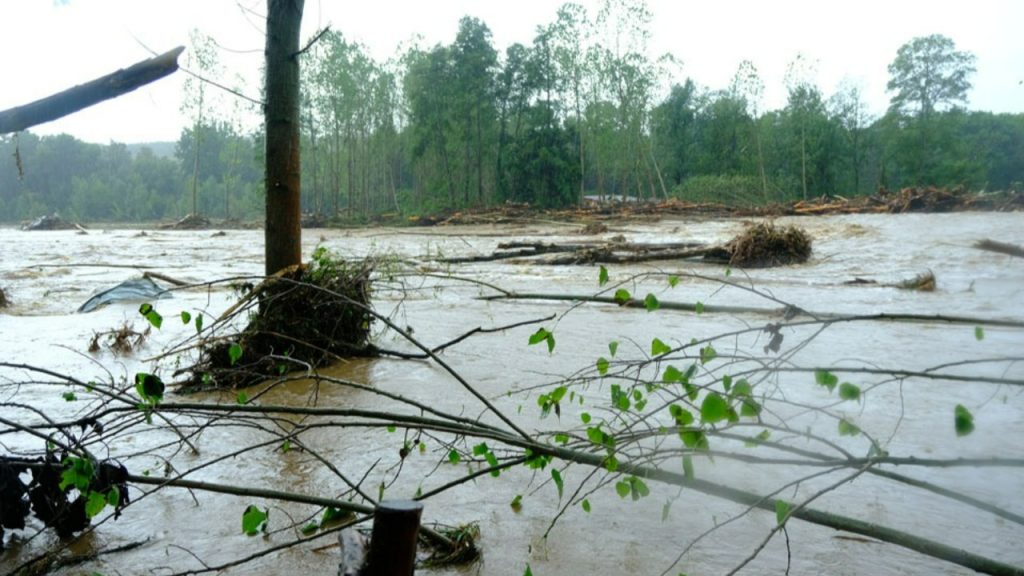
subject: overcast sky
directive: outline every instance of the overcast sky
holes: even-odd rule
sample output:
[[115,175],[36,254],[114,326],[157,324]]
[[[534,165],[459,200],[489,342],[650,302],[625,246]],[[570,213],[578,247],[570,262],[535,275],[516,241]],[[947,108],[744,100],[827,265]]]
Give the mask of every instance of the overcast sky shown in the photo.
[[[656,54],[669,52],[682,62],[679,81],[688,76],[708,88],[725,88],[741,60],[752,60],[764,79],[766,108],[782,107],[785,97],[783,78],[788,63],[800,52],[817,62],[817,82],[827,98],[844,78],[860,84],[873,113],[881,114],[887,106],[887,68],[900,45],[917,36],[939,33],[951,37],[959,48],[977,55],[977,68],[969,108],[999,112],[1024,113],[1024,0],[923,1],[898,0],[847,2],[812,0],[648,0],[653,15],[651,51]],[[233,85],[245,82],[247,93],[258,94],[265,0],[0,0],[0,110],[17,106],[121,68],[150,56],[140,43],[160,52],[186,43],[193,27],[213,37],[227,50],[220,55],[227,69],[221,80]],[[399,44],[419,33],[427,46],[453,40],[460,16],[473,15],[488,23],[499,51],[512,42],[531,43],[537,25],[552,22],[560,2],[545,0],[306,0],[303,37],[326,25],[368,45],[373,55],[382,59],[392,55]],[[135,92],[32,130],[44,134],[66,132],[85,140],[102,143],[177,140],[185,121],[180,111],[184,75],[179,73]],[[593,16],[600,7],[600,1],[580,0]]]

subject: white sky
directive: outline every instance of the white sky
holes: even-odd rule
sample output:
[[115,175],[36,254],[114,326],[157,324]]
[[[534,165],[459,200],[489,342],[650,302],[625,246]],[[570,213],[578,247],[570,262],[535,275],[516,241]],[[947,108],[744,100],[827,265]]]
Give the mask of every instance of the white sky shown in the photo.
[[[765,84],[766,108],[778,108],[785,102],[783,79],[787,65],[800,52],[818,62],[817,82],[827,97],[844,77],[860,84],[873,113],[880,114],[887,106],[887,68],[899,46],[916,36],[939,33],[952,37],[959,49],[973,52],[978,58],[969,108],[1022,114],[1024,106],[1024,1],[1016,0],[863,0],[859,2],[816,0],[648,0],[653,16],[651,49],[655,54],[670,52],[683,63],[679,80],[689,76],[705,87],[725,88],[743,58],[755,62]],[[121,68],[149,56],[135,38],[159,52],[188,43],[188,31],[194,27],[216,39],[223,47],[253,52],[242,54],[221,53],[228,72],[220,79],[234,86],[236,73],[247,82],[246,93],[258,94],[265,0],[0,0],[0,110],[20,105]],[[384,59],[415,34],[423,35],[426,45],[453,41],[460,16],[473,15],[488,23],[499,51],[512,42],[531,43],[537,25],[553,22],[560,0],[306,0],[303,38],[324,24],[368,45],[374,56]],[[177,140],[185,121],[179,109],[183,97],[182,72],[135,92],[32,130],[44,134],[66,132],[93,143]],[[601,2],[594,0],[579,0],[595,16]]]

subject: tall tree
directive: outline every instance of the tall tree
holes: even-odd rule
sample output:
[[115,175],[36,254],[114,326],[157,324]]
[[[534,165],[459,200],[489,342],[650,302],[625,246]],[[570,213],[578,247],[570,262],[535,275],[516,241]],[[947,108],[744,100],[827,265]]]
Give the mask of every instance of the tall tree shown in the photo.
[[898,48],[896,59],[888,66],[890,77],[886,90],[895,93],[891,99],[891,111],[907,115],[915,113],[921,117],[927,117],[943,105],[953,106],[967,101],[967,93],[971,86],[969,78],[975,71],[975,58],[973,54],[956,50],[953,40],[943,35],[935,34],[916,38]]
[[299,83],[299,39],[304,0],[268,0],[266,27],[265,119],[266,139],[266,215],[265,236],[266,274],[271,275],[288,266],[301,263],[301,199],[299,119],[300,100]]

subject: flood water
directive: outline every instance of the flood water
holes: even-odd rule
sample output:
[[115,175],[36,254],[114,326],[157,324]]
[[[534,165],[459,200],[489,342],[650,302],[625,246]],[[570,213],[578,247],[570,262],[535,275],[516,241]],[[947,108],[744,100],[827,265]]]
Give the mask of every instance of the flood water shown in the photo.
[[[618,222],[597,238],[577,235],[578,225],[537,222],[514,225],[304,231],[304,256],[320,244],[346,258],[387,255],[391,272],[421,272],[430,276],[394,274],[378,282],[374,306],[429,347],[439,345],[475,328],[494,328],[556,314],[556,320],[471,337],[443,352],[443,360],[527,432],[581,429],[581,412],[606,415],[610,381],[573,389],[587,404],[565,406],[560,417],[540,418],[536,395],[609,354],[608,342],[620,342],[617,359],[642,359],[655,336],[672,346],[778,320],[764,315],[679,312],[541,300],[482,300],[496,291],[468,279],[523,293],[593,295],[599,291],[597,266],[555,266],[502,262],[444,265],[436,257],[488,254],[502,241],[576,242],[622,234],[629,242],[723,242],[743,229],[741,220],[674,219],[655,222]],[[750,555],[776,523],[774,514],[756,511],[722,526],[674,563],[691,539],[745,511],[745,507],[650,480],[650,495],[634,503],[582,465],[558,464],[566,484],[561,500],[547,473],[516,467],[495,478],[485,476],[425,501],[424,522],[478,523],[483,560],[469,567],[425,570],[421,573],[522,575],[528,563],[533,574],[724,574]],[[132,357],[86,351],[93,334],[128,323],[144,329],[137,302],[110,305],[88,314],[73,313],[91,294],[150,270],[192,283],[260,275],[263,265],[263,231],[153,231],[27,232],[0,228],[0,285],[12,303],[0,313],[0,361],[33,365],[86,380],[120,380],[146,369],[172,378],[174,359],[150,360],[193,333],[176,316],[182,309],[214,319],[236,300],[225,284],[179,291],[155,303],[166,323]],[[842,314],[907,313],[1024,321],[1024,260],[972,248],[983,237],[1024,246],[1024,214],[861,215],[779,219],[805,228],[814,237],[814,255],[807,265],[732,272],[728,279],[809,311]],[[834,403],[809,373],[780,371],[757,385],[788,402],[793,428],[823,434],[862,457],[867,445],[862,438],[838,438],[834,421],[796,406],[827,406],[878,439],[893,457],[1024,459],[1024,400],[1020,387],[971,381],[844,374],[867,391],[862,402]],[[107,520],[72,548],[82,554],[145,540],[139,547],[57,571],[66,574],[167,574],[219,564],[293,538],[294,530],[249,538],[239,531],[242,512],[248,504],[270,505],[270,531],[317,511],[311,506],[279,505],[252,498],[163,489],[127,508],[119,520]],[[820,334],[793,329],[782,346],[793,367],[845,366],[922,371],[948,364],[947,374],[1024,380],[1024,363],[998,359],[1023,357],[1024,329],[988,326],[980,340],[971,324],[854,322],[831,325]],[[1024,525],[906,485],[864,475],[814,501],[810,506],[891,527],[1024,568]],[[373,497],[385,481],[387,498],[407,498],[455,479],[466,467],[446,464],[448,449],[439,438],[423,438],[425,451],[414,450],[395,473],[404,432],[355,427],[314,430],[302,438],[349,478],[358,479]],[[971,571],[892,545],[793,520],[788,525],[790,574],[967,574]],[[334,365],[326,372],[456,414],[501,423],[439,366],[427,361],[381,358]],[[270,446],[205,467],[188,478],[332,497],[347,490],[337,476],[309,455]],[[138,427],[105,447],[134,473],[185,471],[267,437],[248,427],[211,427],[198,439],[198,455],[162,447],[172,436],[155,425]],[[608,266],[612,284],[647,271],[681,275],[674,289],[662,275],[623,285],[636,296],[653,293],[662,301],[773,308],[779,305],[747,290],[723,286],[724,268],[690,261]],[[888,468],[1024,515],[1024,471],[1017,467],[900,467]],[[12,404],[33,406],[55,419],[72,418],[93,408],[86,393],[67,403],[63,387],[31,383],[40,376],[0,367],[0,417],[38,424],[39,416]],[[818,470],[717,458],[695,460],[696,476],[765,495]],[[339,558],[330,536],[222,571],[226,574],[333,574]],[[385,399],[367,390],[295,382],[260,397],[262,403],[386,409]],[[30,530],[7,532],[0,574],[57,541],[50,532]],[[786,538],[779,534],[742,573],[781,574],[787,566]],[[719,355],[760,355],[767,338],[758,332],[714,342]],[[797,502],[849,474],[847,470],[791,486],[778,495]],[[930,270],[938,282],[934,293],[886,287]],[[974,414],[974,433],[957,438],[952,415],[959,403]],[[552,330],[558,342],[553,352],[526,342],[539,325]],[[8,433],[0,438],[6,450],[39,449],[37,439]],[[378,325],[377,343],[384,348],[413,350],[410,344]],[[572,505],[543,539],[561,506],[586,494],[592,511]],[[166,401],[233,400],[235,392]],[[756,455],[752,449],[724,444],[722,449]],[[681,472],[678,458],[662,466]],[[878,284],[843,284],[858,277]],[[521,510],[509,506],[521,494]]]

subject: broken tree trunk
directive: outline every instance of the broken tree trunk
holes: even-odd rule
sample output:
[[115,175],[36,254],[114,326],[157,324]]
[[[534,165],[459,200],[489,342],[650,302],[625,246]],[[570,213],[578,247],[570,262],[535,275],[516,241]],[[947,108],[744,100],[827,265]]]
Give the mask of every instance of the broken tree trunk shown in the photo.
[[1013,244],[1000,242],[989,239],[984,239],[975,243],[974,247],[978,249],[1024,258],[1024,248]]
[[41,124],[55,120],[108,99],[117,97],[171,74],[178,69],[177,58],[185,48],[180,46],[165,53],[140,62],[102,77],[28,104],[5,110],[0,112],[0,134],[16,132]]

